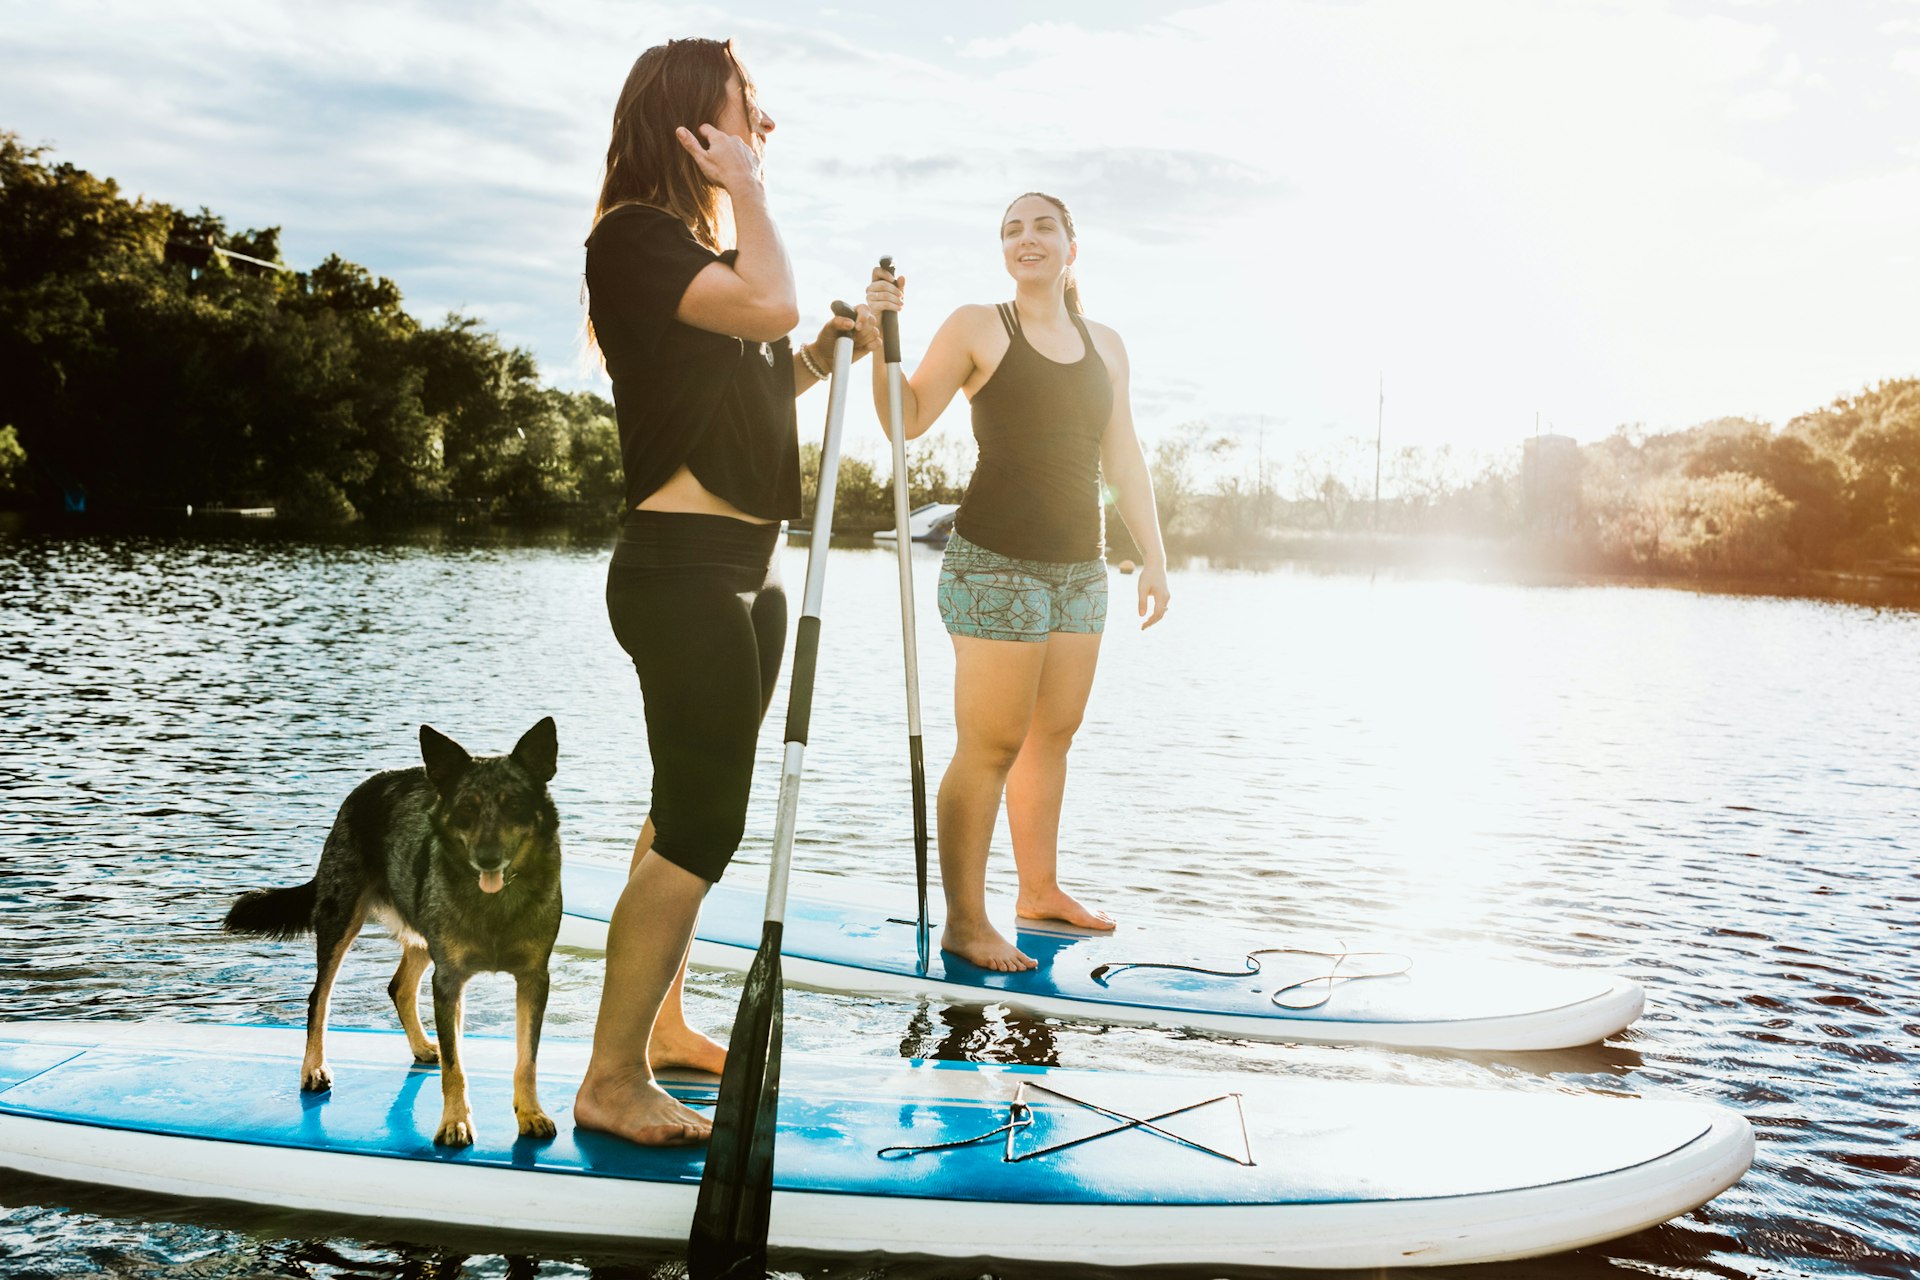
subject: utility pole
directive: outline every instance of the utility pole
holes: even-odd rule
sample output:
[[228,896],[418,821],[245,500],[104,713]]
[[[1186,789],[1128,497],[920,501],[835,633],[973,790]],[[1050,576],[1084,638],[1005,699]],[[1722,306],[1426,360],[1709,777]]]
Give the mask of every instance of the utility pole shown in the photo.
[[1264,441],[1266,429],[1265,414],[1260,417],[1257,458],[1258,472],[1258,493],[1263,526],[1270,518],[1270,509],[1267,492],[1267,479],[1264,464]]
[[1380,499],[1381,453],[1383,434],[1384,408],[1384,372],[1380,374],[1376,438],[1376,467],[1373,508],[1373,525],[1376,535],[1379,529]]

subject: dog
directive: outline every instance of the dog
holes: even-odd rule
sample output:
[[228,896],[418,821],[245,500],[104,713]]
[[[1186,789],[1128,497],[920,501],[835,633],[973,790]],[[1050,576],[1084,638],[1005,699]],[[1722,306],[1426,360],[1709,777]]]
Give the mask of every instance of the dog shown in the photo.
[[[388,989],[416,1063],[441,1065],[443,1112],[434,1142],[455,1148],[471,1145],[475,1134],[459,1052],[464,987],[473,973],[505,971],[516,980],[517,1050],[512,1101],[520,1135],[550,1139],[557,1129],[538,1101],[535,1063],[549,987],[549,962],[562,914],[558,813],[546,788],[557,767],[557,727],[550,716],[530,729],[507,756],[477,758],[426,724],[419,729],[423,767],[383,772],[358,785],[342,804],[324,845],[315,877],[301,886],[250,891],[234,901],[223,923],[229,933],[285,938],[314,934],[318,974],[309,996],[302,1089],[322,1093],[333,1086],[323,1050],[330,991],[345,953],[369,915],[387,925],[405,949]],[[430,963],[437,1045],[426,1036],[416,1008],[420,979]]]

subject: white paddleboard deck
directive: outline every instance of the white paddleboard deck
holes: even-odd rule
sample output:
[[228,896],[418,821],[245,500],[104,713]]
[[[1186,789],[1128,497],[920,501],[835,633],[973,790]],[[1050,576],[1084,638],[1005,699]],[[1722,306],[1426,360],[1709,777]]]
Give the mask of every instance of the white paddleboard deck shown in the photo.
[[[1751,1130],[1735,1113],[1706,1104],[1246,1076],[1158,1076],[1021,1067],[788,1055],[783,1065],[770,1244],[777,1248],[1103,1264],[1198,1264],[1357,1268],[1451,1264],[1531,1256],[1613,1239],[1689,1211],[1735,1182],[1752,1161]],[[542,1094],[560,1134],[545,1142],[517,1138],[511,1111],[511,1040],[466,1038],[477,1144],[457,1151],[432,1144],[441,1104],[436,1070],[414,1067],[399,1033],[334,1031],[328,1045],[336,1083],[330,1094],[303,1094],[297,1085],[303,1036],[299,1029],[85,1022],[0,1024],[0,1168],[109,1186],[394,1221],[473,1226],[586,1240],[683,1242],[690,1226],[704,1155],[700,1149],[648,1149],[573,1128],[567,1108],[585,1062],[585,1044],[550,1040],[542,1047]],[[1164,1135],[1137,1126],[1037,1156],[1027,1153],[1119,1124],[1047,1089],[1138,1118],[1237,1093],[1160,1122]],[[882,1148],[957,1142],[1003,1126],[1023,1084],[1032,1124],[1012,1134],[936,1152],[883,1158]],[[692,1106],[711,1105],[716,1082],[695,1077],[666,1083]],[[1252,1156],[1251,1165],[1200,1148]]]
[[[1009,1003],[1044,1015],[1143,1025],[1180,1027],[1237,1037],[1311,1043],[1364,1043],[1440,1049],[1509,1051],[1557,1049],[1598,1042],[1628,1027],[1644,1009],[1640,985],[1614,974],[1479,960],[1379,941],[1288,935],[1258,939],[1217,935],[1165,924],[1125,922],[1112,934],[1021,922],[1015,941],[1040,967],[1020,974],[989,971],[938,950],[937,939],[925,974],[918,966],[910,892],[853,881],[817,881],[788,897],[783,938],[783,973],[788,983],[813,989]],[[757,890],[720,884],[710,892],[702,908],[691,959],[702,967],[745,972],[760,942],[765,897]],[[564,867],[561,945],[603,951],[608,920],[627,877],[624,869],[577,861]],[[1140,967],[1103,971],[1102,967],[1148,961],[1237,970],[1251,949],[1275,946],[1309,948],[1312,954],[1262,956],[1261,973],[1224,977]],[[1399,965],[1391,958],[1357,956],[1335,967],[1346,949],[1395,952],[1413,962],[1404,975],[1338,982],[1324,987],[1311,979]],[[1283,997],[1290,1003],[1327,996],[1316,1008],[1284,1008],[1272,999],[1281,987],[1307,982]]]

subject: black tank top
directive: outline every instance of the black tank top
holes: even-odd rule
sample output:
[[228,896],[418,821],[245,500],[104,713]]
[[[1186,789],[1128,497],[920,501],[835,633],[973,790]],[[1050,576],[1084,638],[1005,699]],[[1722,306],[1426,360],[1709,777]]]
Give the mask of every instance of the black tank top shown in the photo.
[[1010,337],[1009,349],[991,378],[972,399],[972,424],[979,450],[978,462],[955,523],[958,534],[977,545],[1013,558],[1062,563],[1099,559],[1103,551],[1104,507],[1101,500],[1100,447],[1112,410],[1112,385],[1089,331],[1078,314],[1068,313],[1084,344],[1084,355],[1074,363],[1059,363],[1040,354],[1025,339],[1015,306],[1001,303],[997,309]]

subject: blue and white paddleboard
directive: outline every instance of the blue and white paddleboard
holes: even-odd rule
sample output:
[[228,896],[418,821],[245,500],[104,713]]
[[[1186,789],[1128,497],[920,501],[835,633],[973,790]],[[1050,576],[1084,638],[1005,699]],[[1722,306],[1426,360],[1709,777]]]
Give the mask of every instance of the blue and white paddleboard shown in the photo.
[[[813,989],[1003,1002],[1045,1015],[1190,1029],[1245,1038],[1318,1043],[1365,1043],[1458,1050],[1545,1050],[1595,1043],[1630,1026],[1645,1006],[1640,985],[1610,973],[1483,961],[1378,941],[1288,936],[1241,938],[1163,924],[1124,923],[1112,933],[1021,923],[1015,941],[1040,967],[1021,973],[990,972],[935,949],[926,973],[918,970],[914,925],[909,894],[855,881],[814,881],[813,890],[788,896],[782,967],[787,983]],[[745,972],[760,942],[764,903],[759,891],[722,884],[711,890],[701,911],[691,959],[704,967]],[[604,950],[607,922],[627,877],[623,869],[576,861],[564,867],[561,946]],[[1263,955],[1259,973],[1222,977],[1140,966],[1147,961],[1236,970],[1255,948],[1299,948],[1299,953]],[[1399,976],[1359,978],[1352,975],[1404,968]],[[1339,959],[1350,948],[1371,953]]]
[[[1105,1264],[1187,1264],[1365,1268],[1462,1263],[1539,1255],[1619,1237],[1689,1211],[1731,1185],[1749,1166],[1754,1146],[1747,1121],[1717,1105],[1250,1076],[1156,1076],[1005,1066],[790,1055],[783,1059],[770,1242],[775,1248]],[[543,1043],[541,1094],[560,1131],[548,1141],[517,1139],[511,1108],[512,1040],[470,1036],[463,1043],[478,1140],[459,1151],[433,1145],[441,1102],[436,1069],[415,1067],[399,1032],[331,1032],[332,1092],[300,1092],[300,1029],[93,1022],[0,1024],[0,1168],[148,1192],[374,1218],[602,1240],[684,1241],[704,1163],[701,1149],[648,1149],[573,1128],[568,1108],[588,1052],[581,1042]],[[692,1077],[665,1081],[689,1105],[712,1104],[716,1081]]]

